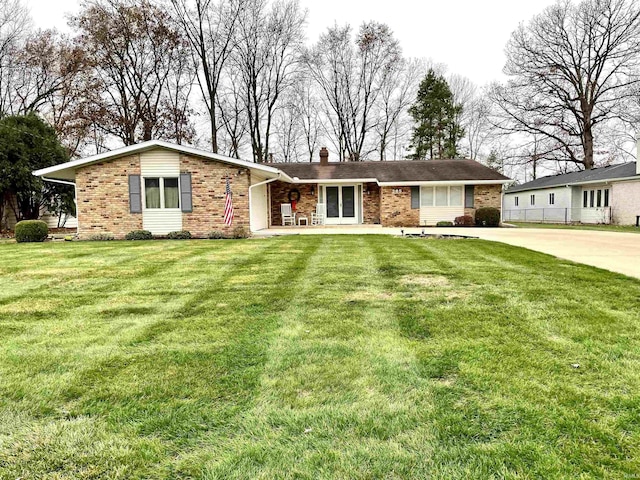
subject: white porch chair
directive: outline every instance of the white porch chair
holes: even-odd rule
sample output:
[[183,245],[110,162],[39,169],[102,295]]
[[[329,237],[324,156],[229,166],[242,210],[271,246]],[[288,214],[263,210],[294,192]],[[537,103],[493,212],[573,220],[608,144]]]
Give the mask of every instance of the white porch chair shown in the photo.
[[326,216],[326,205],[322,203],[318,203],[316,207],[316,211],[311,213],[311,225],[324,225]]
[[282,224],[283,226],[287,225],[296,226],[295,212],[292,212],[292,208],[290,202],[285,204],[281,204],[281,212]]

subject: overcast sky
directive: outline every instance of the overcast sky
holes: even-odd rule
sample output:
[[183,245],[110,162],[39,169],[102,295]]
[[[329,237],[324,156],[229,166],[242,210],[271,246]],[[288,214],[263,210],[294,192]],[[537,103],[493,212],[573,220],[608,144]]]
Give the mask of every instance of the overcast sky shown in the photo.
[[[501,79],[504,60],[504,47],[511,33],[520,22],[529,20],[532,16],[554,2],[553,0],[532,0],[525,2],[518,0],[458,0],[430,1],[408,0],[374,1],[332,0],[299,0],[308,11],[307,42],[315,42],[318,36],[328,25],[349,23],[356,29],[362,22],[372,20],[387,23],[401,43],[405,56],[431,59],[437,63],[445,63],[448,67],[448,72],[466,76],[478,85]],[[55,28],[66,31],[66,14],[78,12],[78,0],[27,0],[36,26],[42,28]]]

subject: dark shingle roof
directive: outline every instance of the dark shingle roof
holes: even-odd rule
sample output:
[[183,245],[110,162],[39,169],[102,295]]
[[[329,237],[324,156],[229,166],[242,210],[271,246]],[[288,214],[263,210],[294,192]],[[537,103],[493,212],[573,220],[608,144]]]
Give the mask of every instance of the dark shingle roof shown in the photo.
[[628,163],[608,166],[595,169],[543,177],[526,183],[509,188],[505,193],[513,193],[522,191],[533,190],[566,185],[609,180],[636,176],[636,162],[630,162]]
[[301,180],[328,180],[375,179],[380,182],[407,182],[485,180],[505,181],[509,178],[486,166],[472,160],[417,160],[413,161],[379,161],[357,162],[331,162],[327,165],[320,165],[320,163],[277,163],[267,164],[281,170],[291,177],[297,177]]

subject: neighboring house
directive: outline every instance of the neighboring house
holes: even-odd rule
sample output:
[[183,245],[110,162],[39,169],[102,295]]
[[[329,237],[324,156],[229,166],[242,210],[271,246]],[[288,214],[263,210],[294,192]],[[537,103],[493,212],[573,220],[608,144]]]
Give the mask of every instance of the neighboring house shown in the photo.
[[[77,219],[73,216],[70,215],[65,218],[60,219],[60,218],[56,213],[49,212],[45,209],[42,209],[40,219],[46,222],[49,228],[58,228],[59,224],[64,228],[77,228]],[[4,229],[13,230],[17,221],[16,217],[13,210],[9,204],[6,201],[2,209],[0,207],[0,212],[2,212],[2,218],[0,218],[0,230]]]
[[[318,204],[326,205],[326,224],[381,224],[385,226],[408,226],[432,225],[441,220],[451,221],[464,214],[473,215],[477,207],[486,206],[500,208],[503,185],[510,182],[508,178],[472,160],[449,160],[329,163],[327,150],[322,148],[320,162],[301,164],[257,164],[163,141],[151,141],[36,171],[35,175],[48,179],[71,181],[76,184],[78,232],[82,239],[98,233],[111,233],[118,239],[135,229],[146,229],[159,236],[178,230],[188,230],[198,238],[214,230],[228,231],[239,225],[255,231],[282,224],[281,205],[296,200],[297,216],[310,219]],[[233,193],[234,222],[231,227],[224,224],[225,189],[227,180]]]
[[640,213],[640,165],[637,161],[594,169],[544,177],[510,188],[505,192],[503,207],[503,221],[563,223],[613,224],[628,225],[635,224]]

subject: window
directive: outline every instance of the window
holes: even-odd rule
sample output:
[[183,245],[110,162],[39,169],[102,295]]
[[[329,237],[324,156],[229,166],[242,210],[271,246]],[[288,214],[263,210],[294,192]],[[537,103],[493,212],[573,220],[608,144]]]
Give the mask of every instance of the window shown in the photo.
[[590,206],[592,209],[595,205],[594,206],[595,200],[595,192],[596,191],[592,190],[589,192]]
[[145,188],[145,202],[146,208],[150,209],[154,209],[161,208],[160,189],[160,178],[144,178]]
[[517,196],[515,196],[514,200],[514,204],[515,206],[519,206],[519,197]]
[[605,189],[604,192],[604,207],[609,207],[609,189]]
[[436,187],[436,206],[448,206],[448,187]]
[[597,190],[597,207],[601,207],[602,205],[602,190]]
[[180,202],[179,183],[178,178],[144,178],[145,198],[145,209],[158,209],[162,208],[171,209],[176,209],[180,208]]
[[462,206],[463,186],[451,186],[449,192],[449,206]]
[[179,195],[178,178],[165,178],[164,181],[164,208],[168,208],[179,209]]
[[586,208],[588,205],[588,193],[585,189],[585,191],[583,191],[583,208]]
[[534,206],[535,204],[535,195],[531,195],[530,198],[530,205]]
[[554,205],[555,203],[555,193],[550,193],[549,196],[549,205]]
[[434,189],[431,187],[421,187],[421,206],[433,206],[434,193]]
[[465,193],[465,188],[462,186],[446,186],[428,187],[424,186],[420,188],[420,205],[424,207],[430,207],[434,206],[439,207],[446,207],[450,206],[455,207],[461,207],[463,204],[463,196]]

